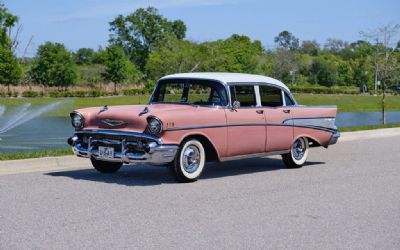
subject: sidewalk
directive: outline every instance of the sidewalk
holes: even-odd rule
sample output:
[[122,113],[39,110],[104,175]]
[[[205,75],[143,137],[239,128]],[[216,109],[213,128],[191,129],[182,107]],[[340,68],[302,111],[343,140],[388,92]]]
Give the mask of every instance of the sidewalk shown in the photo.
[[[7,161],[0,161],[0,176],[21,173],[39,172],[48,171],[61,171],[67,169],[90,169],[92,168],[91,164],[89,160],[85,158],[81,158],[74,156],[61,156],[59,157],[50,157],[30,159],[17,160]],[[347,132],[342,132],[338,142],[334,147],[340,146],[340,142],[345,142],[359,140],[375,139],[380,138],[384,138],[396,136],[400,136],[400,128],[388,128],[384,129],[370,130],[365,131]]]
[[395,136],[400,136],[400,128],[385,128],[383,129],[369,130],[361,131],[349,132],[345,132],[341,133],[341,137],[339,139],[338,143],[348,141],[361,140],[370,139],[381,138],[385,138]]
[[20,173],[26,173],[48,171],[59,171],[67,169],[91,169],[92,167],[89,159],[81,158],[74,156],[60,156],[58,157],[49,157],[29,159],[17,160],[4,161],[0,161],[0,176],[5,175]]

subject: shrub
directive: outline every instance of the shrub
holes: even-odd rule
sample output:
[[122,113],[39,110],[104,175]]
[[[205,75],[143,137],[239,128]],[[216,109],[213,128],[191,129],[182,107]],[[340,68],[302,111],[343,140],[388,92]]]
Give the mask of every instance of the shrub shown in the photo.
[[36,97],[40,96],[40,92],[37,92],[30,90],[26,91],[25,90],[22,94],[23,97]]
[[146,89],[142,88],[144,89],[125,89],[121,91],[123,95],[129,95],[127,96],[138,95],[142,95],[147,93]]

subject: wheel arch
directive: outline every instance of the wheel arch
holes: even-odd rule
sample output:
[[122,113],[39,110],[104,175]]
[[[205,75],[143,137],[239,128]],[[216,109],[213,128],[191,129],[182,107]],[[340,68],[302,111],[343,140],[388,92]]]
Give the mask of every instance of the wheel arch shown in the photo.
[[315,137],[308,134],[299,134],[293,139],[292,144],[299,138],[302,137],[306,137],[309,143],[309,147],[317,147],[322,146],[321,141],[316,138]]
[[195,134],[190,134],[185,136],[182,140],[181,145],[182,143],[183,142],[192,139],[196,139],[200,141],[202,144],[204,148],[206,156],[206,162],[213,161],[220,161],[220,157],[216,148],[209,138],[206,135],[198,133],[193,133]]

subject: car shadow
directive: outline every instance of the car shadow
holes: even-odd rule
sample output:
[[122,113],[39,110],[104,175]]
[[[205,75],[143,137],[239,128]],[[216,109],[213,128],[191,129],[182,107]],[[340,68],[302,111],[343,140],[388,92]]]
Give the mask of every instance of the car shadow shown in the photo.
[[[128,165],[121,168],[117,173],[109,174],[99,174],[95,169],[74,170],[45,173],[45,175],[56,177],[66,177],[78,180],[82,180],[100,182],[130,186],[147,186],[177,183],[167,167],[161,167],[145,165]],[[232,176],[236,176],[249,174],[253,174],[259,172],[264,172],[280,170],[286,168],[281,159],[267,158],[252,158],[250,159],[240,160],[218,163],[207,163],[200,179],[211,179]],[[322,162],[306,162],[305,167],[310,166],[320,166],[326,163]]]

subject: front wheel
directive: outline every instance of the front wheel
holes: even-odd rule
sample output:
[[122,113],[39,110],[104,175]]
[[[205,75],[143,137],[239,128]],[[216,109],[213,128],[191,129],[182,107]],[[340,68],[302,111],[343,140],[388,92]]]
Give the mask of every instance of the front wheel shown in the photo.
[[94,168],[98,171],[102,173],[114,173],[118,171],[121,167],[123,164],[124,163],[116,162],[110,162],[98,160],[91,158],[91,162]]
[[282,155],[283,162],[284,162],[287,168],[299,168],[303,166],[306,160],[308,155],[309,147],[308,141],[306,137],[299,137],[293,144],[289,153],[285,154]]
[[195,139],[191,139],[183,142],[178,151],[172,166],[171,169],[176,179],[180,182],[193,182],[197,180],[201,174],[203,170],[205,163],[205,151],[203,146],[201,142]]

